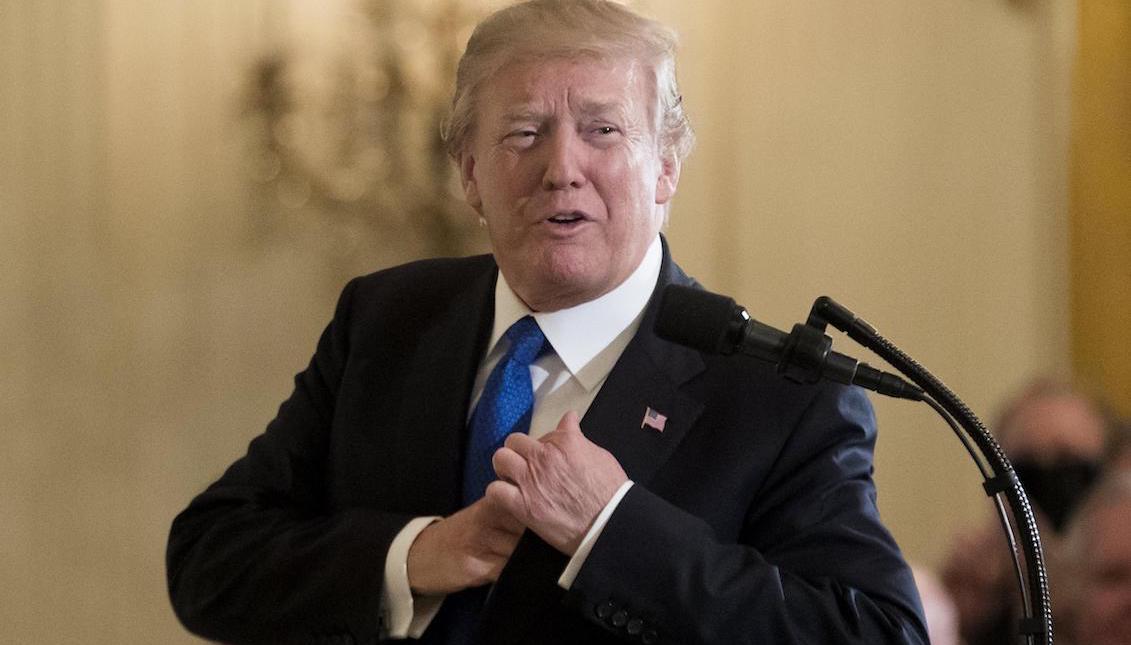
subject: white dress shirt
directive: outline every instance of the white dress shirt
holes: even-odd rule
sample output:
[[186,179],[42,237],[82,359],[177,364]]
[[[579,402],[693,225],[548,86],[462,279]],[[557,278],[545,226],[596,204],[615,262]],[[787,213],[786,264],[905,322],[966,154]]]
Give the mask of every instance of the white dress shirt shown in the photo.
[[[640,264],[627,279],[607,294],[571,308],[552,312],[532,312],[514,292],[500,272],[496,285],[494,323],[486,354],[479,366],[472,394],[469,418],[492,370],[505,353],[509,344],[503,333],[522,316],[532,315],[554,350],[539,357],[530,368],[535,401],[529,434],[535,439],[554,430],[565,412],[573,410],[583,417],[608,375],[639,327],[640,319],[657,282],[662,259],[662,248],[658,235],[646,252]],[[394,539],[386,557],[382,607],[389,636],[419,638],[438,611],[445,596],[413,596],[406,576],[408,550],[418,534],[439,517],[419,517],[409,522]],[[629,480],[616,493],[597,518],[558,580],[560,587],[569,588],[608,519],[632,484]]]

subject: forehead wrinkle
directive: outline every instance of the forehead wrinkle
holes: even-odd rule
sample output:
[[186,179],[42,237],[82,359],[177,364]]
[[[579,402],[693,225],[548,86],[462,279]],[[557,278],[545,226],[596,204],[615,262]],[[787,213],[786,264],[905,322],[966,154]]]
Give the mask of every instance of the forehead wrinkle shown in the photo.
[[531,104],[527,103],[523,103],[504,111],[503,118],[505,122],[532,121],[541,121],[544,117],[544,111],[536,108]]
[[[495,122],[495,127],[507,127],[517,123],[546,123],[558,119],[559,107],[564,101],[565,114],[577,122],[599,118],[609,119],[639,135],[657,130],[655,120],[658,112],[649,100],[653,83],[649,70],[638,61],[610,61],[599,59],[591,61],[584,58],[579,60],[566,60],[562,62],[584,65],[592,62],[613,69],[619,67],[627,72],[627,78],[623,88],[610,94],[591,94],[593,88],[584,82],[577,84],[568,82],[549,93],[545,92],[547,82],[552,82],[549,76],[535,73],[526,78],[505,97]],[[492,80],[507,78],[511,64],[503,66]],[[552,57],[550,62],[560,62]],[[511,63],[518,66],[527,63]]]
[[[631,113],[625,101],[617,100],[591,100],[582,98],[578,100],[569,100],[570,105],[569,111],[578,121],[598,118],[611,119],[621,121],[628,121]],[[535,102],[519,104],[504,111],[502,115],[504,123],[529,122],[540,122],[551,120],[553,111],[537,106]]]
[[579,116],[588,118],[599,117],[612,116],[623,119],[629,112],[626,108],[625,101],[613,100],[606,101],[581,99],[574,110]]

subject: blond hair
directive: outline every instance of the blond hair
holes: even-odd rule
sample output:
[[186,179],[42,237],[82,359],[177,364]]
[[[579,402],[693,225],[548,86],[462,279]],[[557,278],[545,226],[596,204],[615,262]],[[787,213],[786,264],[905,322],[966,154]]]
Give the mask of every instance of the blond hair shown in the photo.
[[488,17],[476,27],[459,62],[453,98],[441,132],[448,153],[458,160],[474,131],[479,89],[504,65],[515,60],[568,59],[591,57],[599,59],[631,58],[651,70],[656,102],[655,127],[663,153],[682,161],[693,147],[694,136],[684,110],[675,75],[676,34],[664,25],[634,13],[619,3],[606,0],[532,0],[500,10]]

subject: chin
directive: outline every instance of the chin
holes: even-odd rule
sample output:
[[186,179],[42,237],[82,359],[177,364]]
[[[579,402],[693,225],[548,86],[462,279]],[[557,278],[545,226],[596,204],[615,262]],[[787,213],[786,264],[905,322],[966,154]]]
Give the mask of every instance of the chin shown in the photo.
[[529,260],[527,267],[534,267],[538,275],[546,276],[553,282],[569,282],[575,279],[580,279],[587,274],[593,272],[597,262],[591,249],[582,244],[572,242],[567,244],[557,243],[543,245],[528,256]]
[[542,264],[536,273],[536,279],[527,281],[529,297],[522,296],[532,308],[542,311],[552,311],[571,307],[593,299],[608,291],[603,274],[584,264],[553,262]]
[[559,243],[528,248],[524,252],[504,254],[503,259],[508,257],[519,261],[508,263],[502,267],[508,277],[508,281],[518,294],[531,308],[542,311],[548,311],[566,308],[597,298],[616,286],[616,253],[606,253],[604,246],[576,243],[563,244]]

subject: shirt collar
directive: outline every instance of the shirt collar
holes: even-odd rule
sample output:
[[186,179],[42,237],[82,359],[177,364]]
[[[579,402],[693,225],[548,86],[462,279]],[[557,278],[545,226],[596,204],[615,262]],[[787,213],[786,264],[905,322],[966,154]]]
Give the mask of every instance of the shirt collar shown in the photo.
[[649,247],[639,265],[629,277],[611,291],[593,300],[569,308],[551,312],[532,312],[513,291],[500,271],[495,290],[495,317],[488,352],[492,352],[507,329],[523,316],[532,315],[557,354],[571,374],[587,389],[591,389],[601,381],[607,373],[595,373],[583,370],[599,353],[607,347],[627,328],[634,323],[647,304],[654,290],[660,272],[662,257],[662,247],[658,234]]

